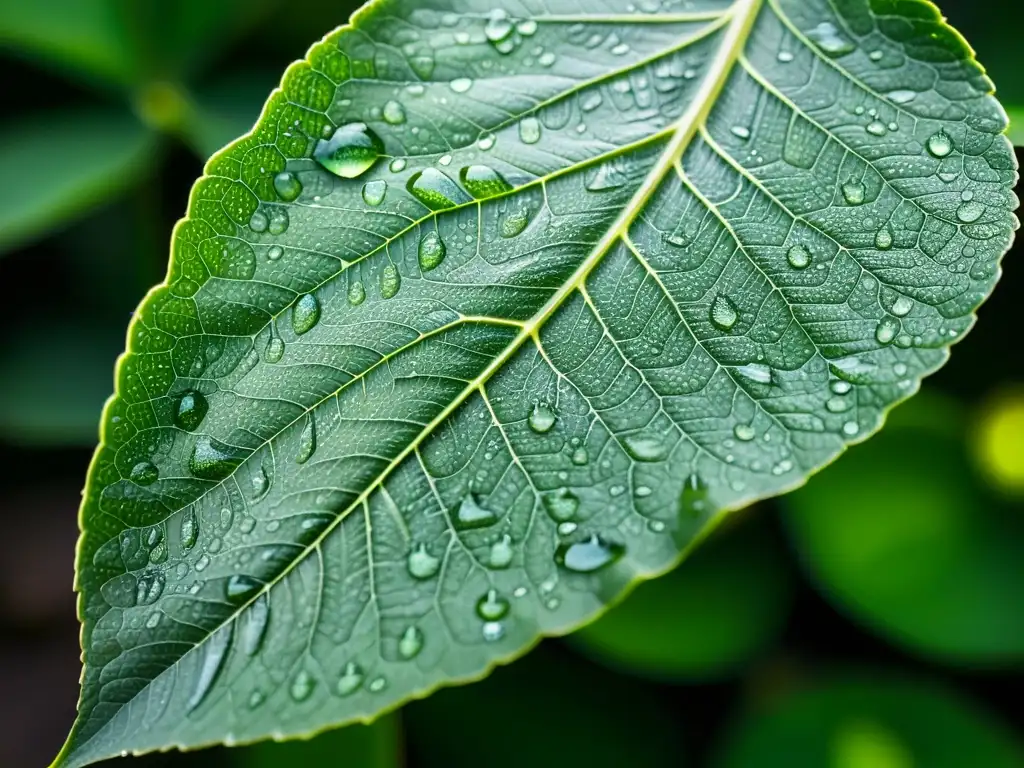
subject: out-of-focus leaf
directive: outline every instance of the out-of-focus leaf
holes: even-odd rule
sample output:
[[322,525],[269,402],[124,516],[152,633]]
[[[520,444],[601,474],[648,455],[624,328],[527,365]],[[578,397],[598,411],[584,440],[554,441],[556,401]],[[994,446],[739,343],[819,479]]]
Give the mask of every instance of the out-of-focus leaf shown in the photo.
[[1005,727],[955,693],[930,684],[859,671],[784,697],[764,711],[746,715],[727,734],[710,766],[717,768],[1018,768],[1024,764],[1024,752]]
[[1024,389],[1019,387],[997,393],[989,398],[978,414],[972,429],[972,444],[975,461],[979,469],[988,479],[989,483],[1001,492],[1018,496],[1024,494]]
[[219,80],[196,94],[191,122],[186,126],[186,139],[198,155],[205,159],[251,129],[255,123],[268,94],[276,84],[277,78],[273,72],[257,73],[246,72]]
[[790,575],[783,557],[762,525],[746,519],[741,525],[719,531],[671,574],[642,584],[626,600],[596,622],[571,635],[568,641],[590,656],[613,667],[661,679],[706,679],[728,674],[767,646],[785,623],[791,591]]
[[[3,353],[0,357],[0,440],[11,443],[46,445],[89,445],[96,440],[95,413],[110,392],[110,366],[123,342],[120,334],[83,325],[43,326],[30,334],[23,331],[6,335]],[[58,368],[53,361],[61,361]]]
[[309,740],[282,742],[266,741],[229,753],[230,764],[236,768],[396,768],[402,765],[402,740],[400,722],[397,715],[388,715],[369,725],[358,724],[322,733]]
[[[34,56],[62,68],[71,74],[84,75],[123,85],[134,82],[139,74],[129,27],[122,10],[123,3],[113,0],[9,0],[0,4],[0,48],[7,48]],[[76,147],[68,144],[69,152]]]
[[1008,136],[1015,146],[1024,146],[1024,107],[1010,105],[1006,105],[1006,109],[1010,120],[1008,132]]
[[0,134],[0,176],[4,181],[0,194],[0,253],[66,222],[90,207],[102,202],[137,180],[137,174],[148,167],[154,156],[153,136],[127,113],[74,111],[39,115],[7,127]]
[[592,666],[545,643],[513,667],[497,669],[488,679],[470,686],[440,691],[428,700],[413,703],[403,711],[411,751],[420,765],[454,768],[540,768],[548,766],[585,766],[589,768],[661,768],[686,764],[679,726],[644,686]]
[[1020,662],[1024,653],[1024,519],[1003,509],[974,477],[962,447],[963,435],[951,437],[941,425],[947,414],[937,409],[932,415],[939,428],[889,429],[869,445],[855,447],[844,459],[783,500],[791,533],[802,559],[826,595],[840,607],[891,640],[950,661],[994,665]]

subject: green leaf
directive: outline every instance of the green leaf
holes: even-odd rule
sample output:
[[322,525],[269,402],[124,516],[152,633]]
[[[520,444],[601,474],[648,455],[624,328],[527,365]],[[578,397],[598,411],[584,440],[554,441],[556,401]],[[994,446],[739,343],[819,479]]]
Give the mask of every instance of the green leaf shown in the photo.
[[1009,119],[1009,127],[1008,136],[1015,146],[1024,146],[1024,107],[1016,106],[1008,106],[1007,111]]
[[946,661],[970,666],[1018,666],[1024,657],[1024,616],[1019,608],[1024,602],[1024,519],[988,493],[971,471],[963,434],[948,435],[944,422],[956,420],[937,403],[929,404],[932,422],[887,431],[871,444],[856,449],[840,463],[785,499],[787,521],[802,559],[830,601],[889,640]]
[[371,725],[354,725],[348,728],[327,732],[307,741],[265,742],[235,751],[231,756],[231,764],[240,768],[283,768],[289,766],[309,766],[313,768],[399,768],[403,763],[401,756],[401,730],[397,715],[379,719]]
[[138,173],[154,162],[154,138],[128,113],[69,111],[35,116],[7,128],[0,135],[0,177],[5,180],[0,197],[0,252],[11,249],[68,221],[119,192],[138,178]]
[[747,714],[727,733],[710,765],[714,768],[819,768],[824,765],[839,768],[958,768],[969,765],[990,768],[1010,768],[1024,763],[1024,751],[1009,729],[957,693],[928,682],[905,679],[866,669],[829,676],[809,688],[784,696],[764,712]]
[[44,2],[5,2],[0,8],[0,48],[8,48],[41,58],[73,74],[125,85],[135,82],[138,75],[135,49],[130,28],[117,0],[48,0]]
[[168,281],[150,293],[134,319],[85,495],[78,570],[85,664],[79,718],[58,763],[75,766],[120,752],[294,734],[369,718],[446,684],[476,679],[548,635],[566,633],[599,615],[631,582],[667,571],[727,511],[787,490],[879,427],[885,411],[946,359],[947,345],[968,331],[1012,237],[1015,169],[1001,110],[966,45],[924,2],[846,2],[840,18],[826,0],[713,0],[632,13],[555,1],[542,16],[513,18],[490,5],[414,7],[395,0],[370,5],[289,69],[252,134],[211,159],[175,232]]
[[791,593],[791,582],[783,554],[765,529],[746,520],[740,530],[720,530],[677,569],[662,578],[641,584],[623,603],[570,637],[570,642],[591,657],[611,667],[658,679],[688,681],[720,678],[736,671],[769,646],[786,624]]

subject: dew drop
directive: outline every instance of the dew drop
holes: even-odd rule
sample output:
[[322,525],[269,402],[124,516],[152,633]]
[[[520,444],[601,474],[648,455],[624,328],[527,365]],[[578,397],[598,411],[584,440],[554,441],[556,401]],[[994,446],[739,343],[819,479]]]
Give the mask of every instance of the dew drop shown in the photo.
[[401,276],[397,267],[393,264],[387,264],[381,272],[380,281],[380,291],[382,298],[387,299],[393,298],[399,292],[401,285]]
[[587,451],[584,447],[580,446],[573,451],[571,458],[572,464],[579,466],[583,466],[587,464],[589,460],[589,456]]
[[382,691],[387,687],[387,682],[385,678],[381,676],[379,676],[370,681],[367,688],[372,692],[377,693]]
[[380,205],[385,200],[387,189],[387,183],[382,180],[378,179],[369,181],[363,185],[361,194],[364,201],[367,205],[374,206]]
[[267,256],[270,261],[277,261],[283,256],[284,250],[280,245],[274,245],[269,248],[267,252]]
[[847,421],[843,426],[843,431],[845,435],[852,437],[858,434],[859,430],[859,425],[854,421]]
[[249,656],[255,655],[261,647],[266,632],[269,616],[269,600],[266,592],[260,594],[243,615],[240,631],[240,643],[245,654]]
[[484,32],[488,41],[492,43],[498,43],[509,37],[513,33],[514,25],[505,9],[497,8],[492,10],[485,25]]
[[841,395],[849,393],[852,389],[852,384],[844,380],[837,379],[830,382],[829,387],[834,394]]
[[498,621],[507,615],[510,608],[510,604],[508,600],[498,594],[495,589],[491,589],[477,600],[476,611],[479,617],[487,621]]
[[350,286],[348,290],[347,296],[349,303],[353,306],[358,306],[365,300],[366,296],[365,287],[361,281],[355,281]]
[[736,424],[733,431],[736,438],[737,439],[744,442],[748,442],[752,440],[756,437],[756,433],[753,427],[748,424]]
[[945,131],[941,130],[934,134],[927,139],[926,144],[927,149],[930,154],[937,158],[943,158],[947,156],[952,152],[953,144],[951,137]]
[[198,537],[199,527],[198,520],[193,509],[190,508],[182,515],[180,529],[180,538],[182,549],[187,552],[193,548],[196,543]]
[[196,442],[189,460],[189,468],[193,475],[204,479],[215,480],[220,480],[228,476],[241,461],[240,456],[229,446],[206,435],[202,435]]
[[771,370],[769,366],[758,363],[746,364],[735,369],[737,374],[751,381],[761,384],[770,384],[772,380]]
[[355,122],[338,127],[330,139],[318,141],[314,153],[314,158],[327,170],[343,178],[356,178],[368,170],[384,152],[384,146],[380,137],[362,122]]
[[606,567],[614,562],[624,554],[626,548],[620,544],[613,544],[594,534],[585,541],[561,545],[556,551],[555,559],[557,564],[571,571],[579,573],[591,573]]
[[888,227],[883,227],[876,233],[875,243],[876,247],[881,250],[887,250],[891,248],[893,243],[893,236]]
[[556,522],[564,522],[573,520],[578,512],[580,502],[578,497],[571,491],[565,488],[560,489],[543,495],[542,500],[543,505],[549,516]]
[[449,86],[454,93],[466,93],[473,85],[473,81],[469,78],[461,77],[463,78],[457,78],[450,81]]
[[195,678],[196,682],[192,693],[185,706],[187,712],[191,712],[202,703],[222,669],[233,635],[234,622],[230,622],[213,633],[203,645],[202,653],[203,657],[197,674]]
[[147,461],[135,463],[129,474],[129,479],[136,484],[142,486],[148,486],[155,482],[159,476],[159,470],[155,465]]
[[485,527],[491,525],[497,520],[497,515],[492,511],[482,506],[475,494],[469,493],[462,500],[456,512],[456,523],[463,529]]
[[285,350],[285,343],[279,336],[271,335],[267,342],[266,349],[264,355],[264,359],[267,363],[274,364],[279,362],[283,357]]
[[275,190],[278,196],[283,200],[287,202],[294,201],[301,193],[303,188],[301,183],[297,177],[291,172],[284,171],[279,173],[274,177],[273,184]]
[[628,435],[623,440],[624,446],[630,457],[637,461],[646,462],[655,462],[664,460],[668,456],[669,446],[661,439],[649,436],[635,435]]
[[487,642],[495,642],[504,637],[505,631],[503,624],[497,621],[490,621],[484,623],[482,627],[482,637]]
[[405,169],[407,165],[407,160],[404,158],[395,158],[390,162],[389,166],[389,170],[394,173],[398,173]]
[[313,692],[316,686],[316,679],[308,672],[302,669],[293,680],[289,689],[289,693],[292,699],[297,702],[302,702],[308,699]]
[[398,652],[402,659],[409,660],[418,655],[422,649],[424,642],[424,635],[420,629],[411,625],[404,632],[398,642]]
[[844,198],[849,205],[859,205],[865,202],[866,190],[865,185],[859,181],[851,180],[842,185],[842,193]]
[[138,580],[136,598],[136,602],[141,605],[151,605],[158,599],[162,593],[165,586],[165,575],[161,572],[157,571],[148,573]]
[[833,57],[838,57],[852,52],[856,46],[850,41],[842,36],[835,25],[826,21],[819,24],[808,32],[808,36],[826,53]]
[[455,206],[463,196],[455,182],[442,172],[434,168],[427,168],[412,174],[407,183],[407,189],[419,201],[432,210],[442,210]]
[[528,425],[533,432],[537,433],[546,433],[554,426],[557,416],[551,407],[545,403],[536,403],[528,418]]
[[487,151],[493,147],[496,141],[496,136],[492,133],[486,133],[478,138],[477,145],[480,150]]
[[902,318],[909,314],[913,308],[914,304],[913,300],[906,296],[901,295],[894,302],[890,311],[894,316]]
[[270,213],[268,231],[273,235],[280,235],[287,231],[290,221],[287,210],[280,206],[275,206]]
[[308,293],[300,296],[292,307],[291,320],[293,330],[298,335],[302,335],[314,328],[319,321],[321,314],[321,309],[319,301],[314,294]]
[[345,697],[351,695],[361,687],[365,677],[363,670],[359,665],[353,662],[348,662],[345,667],[344,670],[337,683],[336,688],[338,695]]
[[736,126],[732,126],[730,130],[732,134],[741,139],[746,140],[750,138],[750,131],[747,127],[738,125]]
[[512,539],[507,533],[497,541],[492,544],[490,549],[488,562],[490,567],[496,569],[505,569],[511,564],[513,557]]
[[384,104],[382,112],[383,119],[388,123],[394,125],[402,124],[406,121],[406,117],[404,109],[400,103],[394,100],[389,100]]
[[789,51],[783,50],[778,52],[777,57],[778,61],[784,63],[788,63],[793,61],[795,57],[793,53]]
[[407,560],[407,568],[410,575],[414,578],[421,580],[432,578],[438,572],[440,565],[440,558],[434,556],[429,553],[425,544],[420,543],[410,551]]
[[722,294],[719,294],[713,302],[710,312],[710,322],[722,331],[728,331],[734,327],[738,319],[738,312],[731,300]]
[[879,137],[883,136],[888,132],[885,124],[877,119],[870,122],[865,128],[866,132],[874,136]]
[[496,171],[488,166],[480,165],[470,165],[460,170],[460,179],[464,187],[474,198],[481,199],[496,196],[509,191],[514,188]]
[[420,268],[425,272],[435,269],[445,258],[447,251],[446,245],[436,230],[430,230],[420,240],[418,247],[418,259]]
[[520,122],[518,128],[520,140],[526,144],[535,144],[540,140],[542,131],[540,122],[533,116],[523,118]]
[[524,231],[529,222],[529,213],[524,210],[511,212],[503,218],[500,227],[500,235],[504,238],[512,238],[517,236]]
[[296,464],[303,464],[309,460],[315,452],[317,445],[315,419],[311,411],[304,425],[299,438],[299,443],[295,458]]
[[252,474],[252,491],[251,498],[254,500],[260,500],[270,489],[270,480],[265,468],[261,465],[257,471]]
[[910,90],[901,89],[891,91],[886,94],[887,98],[897,104],[906,104],[914,100],[917,96],[917,92]]
[[266,214],[258,210],[252,214],[249,222],[249,226],[252,231],[256,233],[261,233],[266,231],[269,226],[269,219]]
[[256,709],[264,702],[265,698],[264,694],[259,690],[257,689],[252,691],[247,701],[247,706],[251,709]]
[[227,580],[225,588],[225,595],[230,602],[244,602],[263,586],[260,582],[249,575],[241,574],[234,574]]
[[690,475],[684,483],[680,498],[680,515],[689,518],[696,518],[708,511],[708,489],[706,484],[699,475],[694,473]]
[[885,345],[892,343],[902,328],[900,321],[898,319],[890,317],[884,317],[878,324],[875,331],[875,337],[878,343]]
[[789,248],[787,252],[787,260],[790,266],[795,269],[802,270],[809,266],[811,262],[811,255],[808,249],[802,245],[798,244]]
[[982,217],[985,211],[984,205],[972,199],[964,202],[959,206],[956,213],[959,221],[966,224],[973,223]]

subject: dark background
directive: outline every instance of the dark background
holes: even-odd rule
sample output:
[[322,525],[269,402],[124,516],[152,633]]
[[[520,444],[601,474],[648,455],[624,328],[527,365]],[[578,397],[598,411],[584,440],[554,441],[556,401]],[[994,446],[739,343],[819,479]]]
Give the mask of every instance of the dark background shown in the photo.
[[[886,431],[791,496],[739,514],[696,557],[667,578],[642,588],[613,614],[572,639],[546,641],[536,653],[478,685],[443,692],[372,728],[350,728],[301,746],[149,756],[132,762],[155,766],[250,765],[554,765],[833,766],[839,768],[1024,765],[1024,360],[1019,352],[1024,279],[1016,248],[1005,258],[1003,281],[979,314],[978,326],[917,398],[896,410]],[[298,0],[120,2],[111,0],[0,0],[0,61],[4,109],[0,121],[0,284],[5,308],[0,347],[0,766],[42,766],[55,756],[74,718],[79,669],[78,627],[71,588],[80,491],[129,316],[147,288],[164,276],[170,231],[208,154],[248,129],[286,65],[347,16],[355,5]],[[1008,108],[1024,102],[1020,49],[1024,12],[1016,1],[943,0],[942,9],[978,50]]]

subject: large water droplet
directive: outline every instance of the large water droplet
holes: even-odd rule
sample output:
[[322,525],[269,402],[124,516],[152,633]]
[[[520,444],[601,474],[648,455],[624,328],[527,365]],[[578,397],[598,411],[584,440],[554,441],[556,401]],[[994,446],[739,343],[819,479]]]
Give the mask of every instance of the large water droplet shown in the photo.
[[529,222],[529,212],[525,210],[521,210],[511,212],[504,216],[501,222],[499,234],[504,238],[510,238],[515,237],[525,230]]
[[187,552],[194,546],[198,538],[199,528],[198,520],[193,509],[189,508],[182,515],[180,527],[180,538],[182,549]]
[[293,680],[289,689],[289,693],[292,699],[297,702],[302,702],[306,700],[310,697],[316,686],[316,680],[307,670],[301,670]]
[[349,287],[347,297],[349,302],[353,307],[362,304],[366,297],[365,287],[361,281],[354,281]]
[[266,231],[269,226],[269,218],[263,211],[257,210],[252,215],[249,222],[249,226],[252,231],[256,233],[261,233]]
[[262,583],[254,578],[244,574],[235,574],[230,577],[226,583],[225,592],[227,599],[232,602],[244,602],[262,587]]
[[787,252],[787,260],[790,266],[795,269],[802,270],[809,266],[811,262],[811,255],[808,249],[802,245],[798,244],[789,248]]
[[624,545],[611,543],[594,534],[585,541],[569,544],[563,544],[557,549],[555,557],[557,564],[571,571],[579,573],[591,573],[599,570],[611,564],[624,554],[625,549]]
[[859,205],[865,202],[866,190],[865,186],[861,181],[851,180],[842,185],[841,190],[844,198],[849,205]]
[[876,340],[881,344],[886,345],[892,343],[903,327],[898,319],[890,317],[884,317],[878,324],[876,328],[875,335]]
[[487,621],[497,621],[504,617],[508,612],[510,608],[509,601],[498,594],[496,590],[490,589],[487,593],[480,597],[476,605],[476,611],[479,617]]
[[303,464],[309,460],[315,452],[317,445],[317,440],[314,414],[310,412],[300,435],[295,460],[296,464]]
[[261,646],[266,632],[269,616],[269,602],[268,595],[264,592],[257,597],[248,608],[241,618],[240,641],[244,653],[250,656],[256,655]]
[[733,328],[737,321],[739,316],[736,308],[732,301],[723,294],[719,294],[715,299],[710,310],[710,322],[722,331],[728,331]]
[[420,543],[411,550],[407,559],[407,568],[410,575],[414,578],[422,580],[431,578],[438,572],[440,565],[440,558],[434,556],[429,553],[425,544]]
[[893,235],[887,226],[881,228],[876,234],[875,243],[876,247],[881,250],[887,250],[891,248],[893,243]]
[[462,500],[456,512],[456,523],[462,528],[476,528],[489,526],[497,520],[497,514],[481,505],[475,494],[469,493]]
[[926,142],[926,147],[930,154],[937,158],[943,158],[949,155],[953,149],[953,142],[950,136],[943,130],[941,130],[928,138]]
[[575,448],[571,456],[571,460],[574,465],[583,466],[589,462],[589,455],[587,450],[584,446],[580,446]]
[[199,427],[208,411],[209,405],[205,396],[195,390],[187,390],[179,397],[175,411],[174,420],[177,426],[187,431],[193,431]]
[[393,264],[387,264],[381,272],[380,281],[380,291],[382,298],[387,299],[393,298],[399,292],[401,285],[401,276],[397,267]]
[[506,11],[500,8],[496,8],[491,11],[484,29],[486,38],[492,43],[497,43],[506,39],[512,34],[514,28],[514,24]]
[[442,210],[455,206],[463,196],[455,182],[444,173],[434,168],[427,168],[412,174],[407,183],[407,189],[418,200],[432,210]]
[[384,152],[384,146],[380,137],[362,122],[355,122],[338,127],[330,139],[318,141],[314,153],[314,158],[327,170],[344,178],[356,178],[368,170]]
[[426,272],[434,269],[444,260],[447,250],[446,246],[436,230],[430,230],[421,238],[418,248],[418,260],[421,269]]
[[772,376],[770,367],[764,364],[758,363],[753,363],[739,366],[735,369],[737,374],[751,381],[761,384],[770,384],[772,380]]
[[232,638],[234,626],[234,622],[229,622],[216,631],[207,639],[202,648],[203,656],[198,673],[195,678],[195,686],[192,693],[185,706],[186,711],[192,712],[205,698],[223,667]]
[[300,296],[292,307],[291,320],[294,332],[298,335],[305,334],[318,324],[321,314],[320,302],[314,294],[308,293]]
[[271,483],[266,468],[262,465],[252,474],[252,491],[251,498],[255,501],[260,499],[269,491]]
[[748,424],[738,424],[734,426],[734,435],[739,441],[748,442],[754,439],[756,435],[754,428]]
[[689,476],[685,482],[680,497],[680,515],[689,518],[696,518],[708,511],[708,489],[706,484],[700,476],[694,473]]
[[199,436],[194,446],[189,462],[189,468],[193,475],[204,479],[215,480],[220,480],[229,475],[241,461],[241,457],[232,447],[222,443],[207,435]]
[[281,199],[287,202],[295,200],[301,193],[303,188],[301,183],[297,177],[291,172],[284,171],[279,173],[274,177],[273,184],[276,192]]
[[374,206],[380,205],[386,197],[387,183],[383,180],[378,179],[369,181],[363,185],[361,194],[364,201],[367,205]]
[[472,86],[473,82],[470,78],[463,77],[454,79],[449,82],[449,88],[456,93],[466,93]]
[[422,649],[424,642],[424,636],[421,630],[417,626],[409,625],[400,638],[398,644],[398,652],[402,659],[409,660],[418,655]]
[[145,605],[151,605],[158,599],[162,593],[165,586],[165,577],[162,572],[156,571],[145,574],[138,580],[136,600],[138,604]]
[[808,32],[808,36],[826,53],[833,57],[841,56],[852,52],[856,46],[842,35],[834,24],[826,21],[819,24]]
[[148,486],[155,482],[159,476],[159,470],[155,465],[147,461],[143,461],[135,464],[132,468],[129,475],[130,480],[140,486]]
[[533,116],[523,118],[520,122],[518,130],[520,140],[526,144],[535,144],[540,140],[542,130],[540,122]]
[[894,302],[890,311],[895,317],[905,317],[913,309],[914,303],[912,299],[901,294]]
[[578,512],[580,502],[578,496],[566,488],[562,488],[556,491],[545,494],[542,498],[543,505],[549,516],[556,522],[564,522],[573,520]]
[[264,355],[265,362],[272,364],[278,363],[283,357],[286,347],[284,341],[274,333],[272,328],[272,334],[268,339]]
[[668,456],[669,446],[662,438],[640,435],[629,435],[624,438],[623,443],[628,454],[635,460],[645,462],[654,462],[663,460]]
[[404,109],[400,103],[394,100],[389,100],[384,105],[382,112],[383,119],[388,123],[394,125],[402,124],[406,121],[406,117]]
[[510,191],[513,187],[496,171],[488,166],[480,165],[473,165],[462,168],[460,175],[461,182],[467,191],[475,198],[480,199],[495,196]]
[[966,224],[973,223],[981,218],[985,211],[984,205],[972,199],[964,202],[957,209],[957,217],[959,221]]
[[273,235],[280,235],[288,230],[290,219],[286,209],[280,206],[274,206],[270,212],[268,231]]
[[348,662],[336,685],[337,694],[343,697],[350,695],[360,688],[365,678],[365,674],[362,668],[354,662]]
[[488,563],[491,568],[498,569],[505,569],[511,564],[513,557],[512,539],[508,534],[504,534],[500,539],[492,544],[490,549]]
[[546,433],[553,427],[556,421],[557,417],[553,409],[546,403],[538,402],[534,407],[528,418],[528,424],[531,430],[537,433]]

